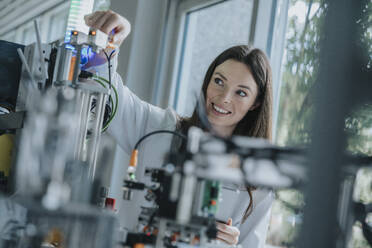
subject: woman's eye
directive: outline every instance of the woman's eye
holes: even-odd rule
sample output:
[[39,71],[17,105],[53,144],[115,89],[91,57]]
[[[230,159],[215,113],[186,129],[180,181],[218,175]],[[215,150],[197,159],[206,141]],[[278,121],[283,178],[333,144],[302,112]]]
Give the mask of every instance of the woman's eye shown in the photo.
[[244,91],[240,90],[236,92],[238,93],[237,94],[242,97],[248,96],[247,95]]
[[215,78],[214,80],[216,84],[222,86],[223,85],[223,81],[219,78]]

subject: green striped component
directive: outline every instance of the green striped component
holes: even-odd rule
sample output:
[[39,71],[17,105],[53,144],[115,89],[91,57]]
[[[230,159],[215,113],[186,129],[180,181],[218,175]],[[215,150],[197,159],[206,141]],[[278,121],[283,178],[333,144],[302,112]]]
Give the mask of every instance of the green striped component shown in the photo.
[[206,214],[211,215],[215,215],[218,209],[219,198],[220,190],[220,182],[216,181],[206,181],[205,185],[204,186],[204,194],[202,207],[202,211]]

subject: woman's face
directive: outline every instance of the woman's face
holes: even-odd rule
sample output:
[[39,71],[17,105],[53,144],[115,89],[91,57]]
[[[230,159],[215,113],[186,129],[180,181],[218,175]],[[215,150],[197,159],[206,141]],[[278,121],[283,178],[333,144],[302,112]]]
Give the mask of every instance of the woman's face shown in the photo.
[[246,115],[249,110],[252,110],[256,107],[255,102],[258,92],[258,88],[252,74],[247,66],[243,63],[230,59],[217,66],[208,85],[206,96],[206,107],[208,119],[215,131],[222,136],[230,136],[238,123]]

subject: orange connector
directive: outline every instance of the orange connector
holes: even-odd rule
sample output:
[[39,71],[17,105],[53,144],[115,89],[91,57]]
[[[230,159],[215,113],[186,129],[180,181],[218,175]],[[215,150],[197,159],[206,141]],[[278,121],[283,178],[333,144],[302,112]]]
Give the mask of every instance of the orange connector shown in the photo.
[[132,152],[130,161],[129,166],[135,167],[137,166],[138,156],[138,150],[136,149],[135,148]]

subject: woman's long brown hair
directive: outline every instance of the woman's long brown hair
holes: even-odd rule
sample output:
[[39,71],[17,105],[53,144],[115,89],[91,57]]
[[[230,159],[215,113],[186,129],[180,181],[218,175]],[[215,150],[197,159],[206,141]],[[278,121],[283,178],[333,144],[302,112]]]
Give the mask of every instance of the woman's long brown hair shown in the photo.
[[[207,88],[216,67],[229,59],[237,61],[245,64],[251,72],[258,87],[258,93],[255,102],[258,106],[253,110],[249,111],[237,125],[233,132],[234,135],[262,138],[271,140],[272,136],[272,73],[269,61],[264,52],[259,49],[253,49],[246,45],[240,45],[229,48],[216,57],[209,67],[203,81],[202,92],[205,100],[206,97]],[[202,127],[201,121],[196,108],[190,118],[180,118],[177,127],[178,130],[184,133],[187,133],[188,129],[192,126]],[[242,220],[242,224],[252,212],[253,206],[252,192],[255,188],[251,186],[247,186],[247,190],[250,197],[250,201]]]

